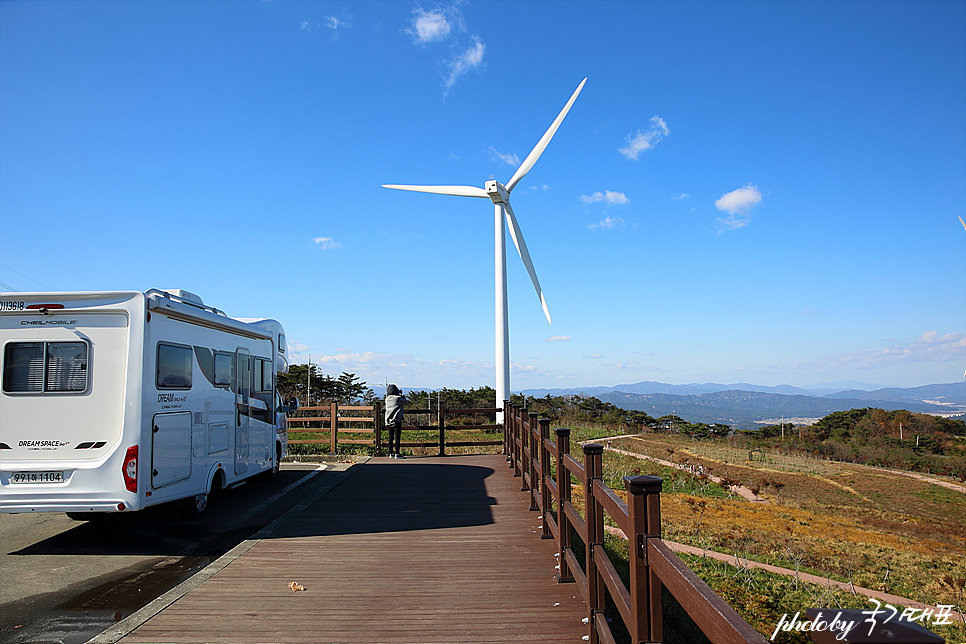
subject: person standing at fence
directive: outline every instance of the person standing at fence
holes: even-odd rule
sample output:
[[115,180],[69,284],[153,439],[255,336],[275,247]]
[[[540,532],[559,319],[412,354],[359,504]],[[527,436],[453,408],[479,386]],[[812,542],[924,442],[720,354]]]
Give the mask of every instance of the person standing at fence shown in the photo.
[[385,412],[385,425],[389,433],[389,458],[403,458],[400,452],[401,430],[403,422],[404,407],[408,400],[395,384],[389,384],[386,389]]

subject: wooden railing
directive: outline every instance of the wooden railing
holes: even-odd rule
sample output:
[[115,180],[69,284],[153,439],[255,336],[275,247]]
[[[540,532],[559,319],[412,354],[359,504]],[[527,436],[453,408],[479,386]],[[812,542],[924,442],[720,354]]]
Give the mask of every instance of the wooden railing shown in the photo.
[[[570,428],[555,429],[556,440],[550,437],[550,420],[538,419],[538,414],[505,402],[504,451],[515,476],[522,477],[522,490],[529,493],[531,510],[542,512],[541,538],[557,540],[560,561],[557,576],[559,582],[576,582],[588,606],[589,642],[615,642],[610,626],[604,616],[606,597],[609,593],[633,643],[663,642],[663,588],[672,595],[713,644],[734,643],[764,644],[766,640],[676,556],[661,539],[660,496],[663,479],[651,476],[624,477],[627,503],[602,481],[602,444],[583,445],[583,464],[570,454]],[[604,546],[604,516],[605,512],[628,538],[629,583],[623,582]],[[584,512],[583,517],[571,501],[572,476],[583,486]],[[573,533],[580,537],[585,545],[583,562],[574,554]]]
[[[373,446],[379,456],[383,447],[384,419],[382,403],[378,402],[371,406],[343,406],[335,403],[325,406],[301,408],[288,417],[289,444],[329,444],[329,454],[338,454],[338,444],[356,444]],[[447,418],[456,418],[469,416],[494,415],[503,410],[498,408],[461,408],[447,409],[444,404],[435,409],[405,409],[404,418],[418,421],[402,427],[403,432],[418,430],[438,430],[438,439],[431,442],[402,441],[399,447],[437,447],[439,456],[445,455],[447,447],[488,446],[500,446],[505,442],[501,440],[454,440],[454,433],[469,430],[500,430],[502,426],[495,424],[475,424],[447,425]],[[325,435],[324,438],[291,439],[292,433]],[[354,434],[356,438],[340,438],[340,434]]]

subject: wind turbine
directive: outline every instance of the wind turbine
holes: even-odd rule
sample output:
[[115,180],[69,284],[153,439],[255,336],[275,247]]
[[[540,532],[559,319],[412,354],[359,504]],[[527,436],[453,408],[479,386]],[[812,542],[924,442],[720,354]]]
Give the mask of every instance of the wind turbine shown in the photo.
[[[494,180],[487,181],[483,188],[472,186],[436,185],[407,185],[383,184],[385,188],[467,197],[489,198],[494,205],[495,227],[495,335],[496,407],[502,407],[503,401],[509,399],[510,388],[509,379],[509,352],[505,231],[504,220],[509,227],[511,237],[528,272],[548,322],[552,324],[549,311],[520,228],[509,202],[511,192],[535,164],[547,146],[578,96],[587,79],[585,78],[579,85],[551,125],[514,174],[506,186]],[[502,421],[502,414],[498,414],[498,422]]]

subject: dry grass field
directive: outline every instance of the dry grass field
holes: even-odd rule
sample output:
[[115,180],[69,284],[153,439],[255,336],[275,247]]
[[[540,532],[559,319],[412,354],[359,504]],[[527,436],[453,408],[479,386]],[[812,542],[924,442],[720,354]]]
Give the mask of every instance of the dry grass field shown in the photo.
[[[665,539],[817,575],[930,604],[966,606],[966,493],[905,475],[854,464],[754,453],[728,446],[727,442],[697,442],[675,436],[651,434],[606,440],[613,448],[693,466],[697,471],[737,481],[758,492],[760,502],[746,501],[703,476],[606,450],[603,469],[610,485],[620,488],[620,477],[646,473],[666,479],[662,496],[663,535]],[[760,573],[726,566],[697,557],[687,559],[690,566],[767,637],[782,615],[815,606],[873,608],[866,598]],[[935,626],[933,630],[951,642],[966,642],[966,627]],[[803,641],[781,633],[776,641]]]

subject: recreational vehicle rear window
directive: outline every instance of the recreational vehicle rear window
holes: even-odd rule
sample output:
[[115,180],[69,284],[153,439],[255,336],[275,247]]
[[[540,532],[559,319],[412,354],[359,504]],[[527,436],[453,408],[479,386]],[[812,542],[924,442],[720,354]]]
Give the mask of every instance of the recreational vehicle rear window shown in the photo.
[[9,393],[37,393],[41,394],[84,393],[88,390],[89,375],[89,346],[87,342],[17,342],[6,344],[4,351],[3,376],[2,383],[3,391]]
[[192,381],[192,351],[191,347],[159,343],[157,351],[157,376],[156,383],[158,389],[190,389]]

